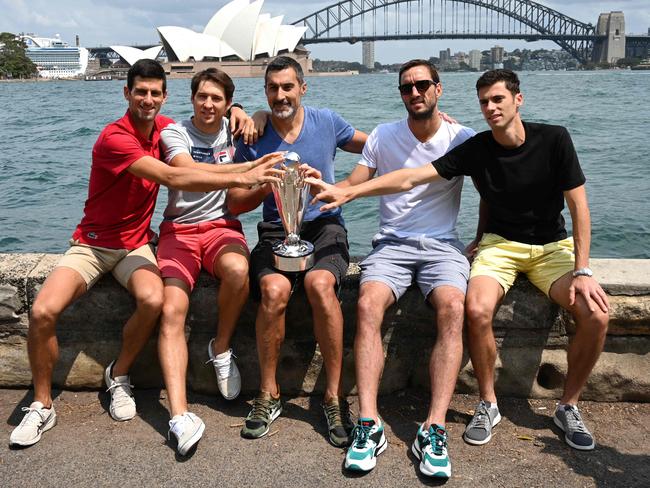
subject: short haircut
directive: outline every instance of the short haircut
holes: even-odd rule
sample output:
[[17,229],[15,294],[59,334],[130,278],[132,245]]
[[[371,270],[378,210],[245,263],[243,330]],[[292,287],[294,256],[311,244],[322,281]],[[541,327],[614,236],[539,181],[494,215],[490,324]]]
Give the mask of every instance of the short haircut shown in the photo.
[[159,79],[163,81],[163,91],[166,91],[166,75],[164,69],[160,63],[154,60],[148,59],[141,59],[132,65],[127,74],[127,86],[130,92],[132,90],[136,77]]
[[403,73],[412,68],[418,66],[425,66],[429,71],[431,75],[431,79],[436,83],[440,83],[439,75],[435,66],[432,62],[422,59],[414,59],[405,63],[400,67],[398,79],[398,83],[401,83],[401,77]]
[[490,70],[483,73],[476,83],[477,94],[481,88],[489,87],[501,81],[505,82],[505,87],[514,95],[520,93],[520,81],[516,73],[508,69],[493,69],[495,70]]
[[221,70],[216,68],[208,68],[194,75],[191,81],[191,93],[193,98],[195,96],[201,83],[205,81],[210,81],[221,86],[223,88],[226,100],[231,102],[235,89],[234,83],[228,74]]
[[278,56],[270,62],[267,66],[265,73],[265,83],[266,85],[268,74],[272,72],[282,71],[286,69],[291,68],[295,71],[297,79],[300,84],[304,84],[304,74],[302,68],[298,62],[294,59],[290,57],[286,56]]

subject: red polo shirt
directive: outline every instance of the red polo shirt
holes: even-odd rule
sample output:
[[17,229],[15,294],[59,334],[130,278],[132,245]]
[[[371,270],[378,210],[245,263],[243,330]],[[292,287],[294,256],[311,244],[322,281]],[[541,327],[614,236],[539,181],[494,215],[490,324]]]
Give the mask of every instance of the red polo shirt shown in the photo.
[[131,164],[145,156],[160,159],[159,139],[161,130],[174,120],[160,115],[155,118],[153,133],[150,139],[143,138],[134,127],[131,113],[127,110],[126,114],[120,119],[108,125],[101,133],[93,148],[88,197],[85,204],[84,216],[73,234],[73,238],[84,244],[100,247],[131,250],[140,247],[148,242],[155,233],[149,228],[159,188],[158,184],[134,175],[127,170]]

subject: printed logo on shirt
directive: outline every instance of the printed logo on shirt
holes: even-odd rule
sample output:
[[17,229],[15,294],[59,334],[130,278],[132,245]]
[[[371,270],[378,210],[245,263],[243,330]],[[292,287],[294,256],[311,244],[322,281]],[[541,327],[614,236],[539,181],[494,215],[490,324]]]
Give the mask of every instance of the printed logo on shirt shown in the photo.
[[214,163],[215,161],[213,148],[197,147],[192,146],[190,153],[194,161],[204,163]]
[[230,146],[225,149],[215,154],[215,161],[222,163],[232,162],[234,157],[235,150],[235,146]]
[[89,232],[86,234],[88,238],[93,239],[97,239],[98,237],[96,233],[94,232]]

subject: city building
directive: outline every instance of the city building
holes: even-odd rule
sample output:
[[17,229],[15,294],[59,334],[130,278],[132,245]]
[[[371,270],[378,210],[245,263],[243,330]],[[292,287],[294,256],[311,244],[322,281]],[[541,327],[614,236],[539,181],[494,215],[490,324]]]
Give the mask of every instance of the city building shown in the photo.
[[504,48],[498,45],[491,48],[491,62],[494,69],[502,68],[503,66]]
[[481,64],[482,54],[480,50],[478,50],[474,49],[469,52],[469,63],[470,69],[477,71],[481,71]]
[[375,65],[375,50],[374,41],[362,41],[362,63],[366,68],[370,69],[374,69]]

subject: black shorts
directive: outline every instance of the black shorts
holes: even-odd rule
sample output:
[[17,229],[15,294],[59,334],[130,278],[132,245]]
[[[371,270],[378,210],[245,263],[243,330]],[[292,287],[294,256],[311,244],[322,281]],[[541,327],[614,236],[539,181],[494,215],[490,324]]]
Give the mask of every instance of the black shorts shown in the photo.
[[[300,231],[300,238],[311,242],[314,246],[314,265],[308,272],[315,270],[328,270],[335,276],[337,288],[342,279],[346,275],[350,259],[346,228],[341,225],[338,217],[323,217],[312,221],[304,222]],[[266,275],[279,273],[287,276],[294,286],[302,282],[305,272],[293,273],[281,272],[273,267],[273,246],[285,238],[285,233],[281,223],[261,222],[257,225],[259,241],[251,253],[250,260],[250,270],[251,292],[252,297],[258,301],[261,297],[259,282]]]

